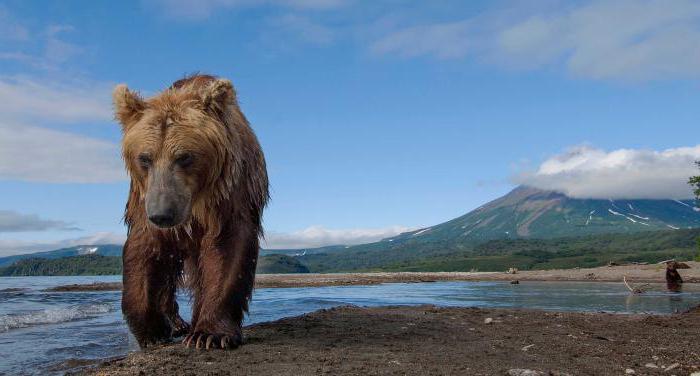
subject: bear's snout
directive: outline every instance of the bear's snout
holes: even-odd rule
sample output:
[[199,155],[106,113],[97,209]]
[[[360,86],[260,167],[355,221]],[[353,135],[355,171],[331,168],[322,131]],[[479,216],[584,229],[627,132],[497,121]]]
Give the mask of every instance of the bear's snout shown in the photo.
[[174,174],[154,169],[149,184],[145,199],[146,213],[149,221],[158,227],[163,228],[167,228],[176,226],[183,222],[189,216],[190,202],[190,196],[186,187],[181,180],[177,178]]
[[163,228],[170,227],[174,226],[176,224],[174,215],[168,213],[166,214],[154,214],[149,216],[149,220],[156,225]]
[[178,225],[184,218],[184,213],[181,213],[182,209],[180,209],[181,205],[171,195],[165,194],[159,192],[159,193],[147,195],[147,204],[146,202],[148,220],[155,225],[161,228],[166,228]]

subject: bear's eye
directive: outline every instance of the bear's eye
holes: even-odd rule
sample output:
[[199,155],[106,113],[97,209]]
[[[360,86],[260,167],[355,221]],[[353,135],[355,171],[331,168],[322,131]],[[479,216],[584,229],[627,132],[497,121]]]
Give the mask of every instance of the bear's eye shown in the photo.
[[140,154],[138,157],[138,161],[140,165],[143,169],[148,169],[152,164],[152,158],[147,154]]
[[188,167],[192,165],[194,161],[194,157],[192,154],[188,153],[183,153],[176,158],[175,163],[181,167],[184,168]]

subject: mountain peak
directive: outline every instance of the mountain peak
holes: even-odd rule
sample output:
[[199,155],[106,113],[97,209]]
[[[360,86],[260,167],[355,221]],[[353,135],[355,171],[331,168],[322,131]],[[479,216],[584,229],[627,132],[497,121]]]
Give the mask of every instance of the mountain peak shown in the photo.
[[429,231],[405,233],[394,238],[415,241],[433,242],[448,241],[480,242],[493,239],[516,238],[548,238],[578,236],[611,233],[631,233],[644,231],[665,230],[700,227],[700,209],[696,208],[692,200],[658,200],[644,199],[636,200],[580,199],[570,197],[560,192],[545,190],[528,186],[518,186],[507,194],[453,220],[431,227]]

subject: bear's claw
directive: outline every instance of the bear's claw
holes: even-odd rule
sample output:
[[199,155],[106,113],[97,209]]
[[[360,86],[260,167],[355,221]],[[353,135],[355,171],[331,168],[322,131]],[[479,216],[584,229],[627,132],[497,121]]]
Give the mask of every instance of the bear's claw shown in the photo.
[[195,349],[206,349],[206,350],[219,348],[222,349],[235,349],[243,343],[240,335],[232,335],[234,336],[212,334],[201,332],[196,332],[188,335],[183,339],[182,343],[188,348],[192,345]]
[[171,336],[174,338],[180,337],[190,332],[191,327],[190,324],[178,316],[174,321],[174,324],[172,328],[172,332]]

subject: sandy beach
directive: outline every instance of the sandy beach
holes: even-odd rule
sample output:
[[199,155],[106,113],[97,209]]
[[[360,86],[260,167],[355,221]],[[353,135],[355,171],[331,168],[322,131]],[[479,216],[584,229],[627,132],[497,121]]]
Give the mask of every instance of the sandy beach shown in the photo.
[[[368,285],[384,283],[410,283],[444,281],[581,281],[621,282],[624,275],[629,283],[665,283],[665,265],[652,264],[646,265],[606,266],[594,268],[519,271],[515,274],[510,274],[503,272],[410,272],[344,273],[322,274],[309,273],[299,274],[259,274],[256,278],[255,288],[319,287],[324,286],[355,285]],[[51,291],[92,291],[121,290],[121,283],[96,283],[80,285],[65,285],[52,288]],[[700,262],[685,262],[692,268],[679,270],[686,283],[700,283]]]
[[[639,375],[686,375],[700,371],[700,311],[664,316],[591,313],[564,313],[523,310],[461,308],[439,308],[431,306],[372,308],[342,307],[244,328],[247,344],[233,351],[210,351],[187,349],[178,343],[143,352],[133,353],[123,359],[113,360],[82,372],[92,375],[184,375],[207,374],[273,375],[322,375],[326,374],[383,375],[624,375],[628,369]],[[521,370],[530,370],[541,373],[525,373]]]
[[[320,375],[325,374],[376,375],[385,374],[408,375],[611,375],[638,374],[689,375],[700,370],[700,307],[690,312],[667,315],[556,312],[524,309],[476,308],[444,308],[429,306],[363,308],[346,306],[244,327],[245,345],[233,351],[207,351],[184,348],[180,343],[174,343],[103,362],[78,371],[89,375],[117,375],[148,374],[169,375],[228,374]],[[280,288],[444,281],[566,281],[621,282],[624,275],[632,285],[663,282],[665,267],[661,265],[630,265],[580,269],[536,271],[463,273],[355,273],[333,274],[264,274],[257,277],[256,288]],[[52,291],[75,291],[118,290],[122,285],[118,283],[59,286]],[[687,283],[700,283],[700,263],[690,261],[690,269],[680,270]],[[82,365],[65,364],[63,369]]]

